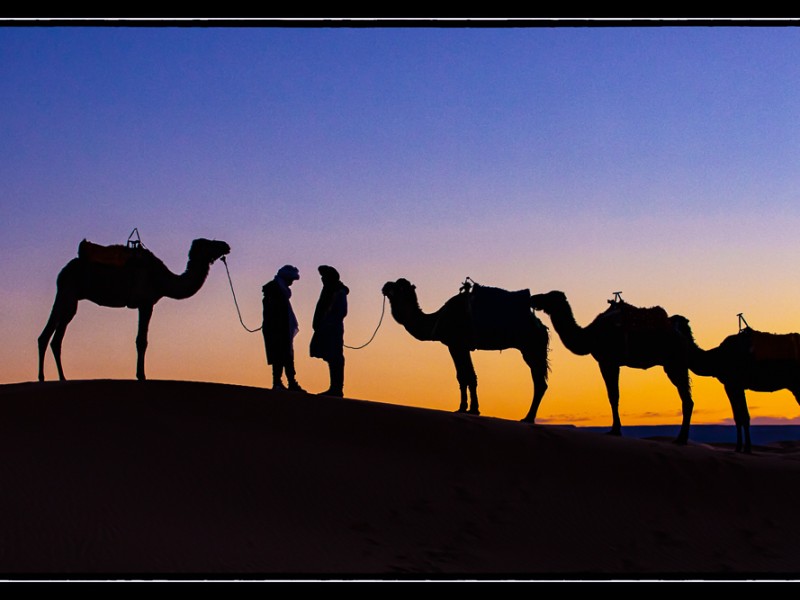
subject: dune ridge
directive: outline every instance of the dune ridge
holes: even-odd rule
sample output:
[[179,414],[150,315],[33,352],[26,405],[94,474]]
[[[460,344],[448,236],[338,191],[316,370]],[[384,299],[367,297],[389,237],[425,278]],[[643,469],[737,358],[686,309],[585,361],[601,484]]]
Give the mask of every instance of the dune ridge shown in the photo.
[[679,447],[664,439],[617,438],[575,428],[539,425],[418,408],[222,384],[169,381],[91,380],[0,385],[0,482],[0,578],[77,577],[259,578],[580,580],[585,579],[793,579],[800,570],[800,455],[791,444],[742,456],[723,444],[694,443]]

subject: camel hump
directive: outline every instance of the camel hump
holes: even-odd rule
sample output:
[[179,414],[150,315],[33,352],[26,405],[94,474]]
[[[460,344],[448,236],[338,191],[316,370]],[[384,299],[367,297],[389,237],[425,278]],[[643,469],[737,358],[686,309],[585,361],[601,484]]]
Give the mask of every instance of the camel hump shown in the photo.
[[93,243],[85,239],[80,242],[78,250],[78,255],[79,259],[95,263],[118,267],[124,267],[131,259],[141,256],[143,250],[138,247],[129,247],[121,245],[115,245],[105,246]]
[[665,309],[659,306],[651,307],[638,307],[623,301],[611,302],[611,305],[602,316],[608,316],[617,319],[617,324],[627,331],[637,331],[668,330],[672,329],[672,323]]
[[525,312],[530,312],[530,290],[509,291],[504,289],[495,287],[473,284],[472,290],[470,294],[471,303],[475,306],[480,306],[487,310],[505,310],[515,306],[518,310],[525,309]]
[[529,290],[510,291],[495,287],[474,284],[469,294],[469,310],[475,332],[479,335],[502,331],[506,332],[524,328],[531,321],[530,294]]
[[750,349],[755,360],[800,360],[800,334],[795,333],[785,334],[775,334],[749,330],[751,343]]

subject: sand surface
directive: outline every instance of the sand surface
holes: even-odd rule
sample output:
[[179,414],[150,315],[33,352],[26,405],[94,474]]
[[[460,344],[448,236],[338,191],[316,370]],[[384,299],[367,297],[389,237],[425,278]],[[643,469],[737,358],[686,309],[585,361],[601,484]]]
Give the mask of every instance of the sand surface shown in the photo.
[[695,443],[677,447],[668,439],[617,438],[573,428],[538,425],[417,408],[210,383],[104,380],[0,385],[0,577],[9,580],[49,577],[56,579],[102,578],[352,580],[595,580],[794,579],[800,572],[800,447],[794,441],[756,447],[752,455],[735,454],[730,444]]

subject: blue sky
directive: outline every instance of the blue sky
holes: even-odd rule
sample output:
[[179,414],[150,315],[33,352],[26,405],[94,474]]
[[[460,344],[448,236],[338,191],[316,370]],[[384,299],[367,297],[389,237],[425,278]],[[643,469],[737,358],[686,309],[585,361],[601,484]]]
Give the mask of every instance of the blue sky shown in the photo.
[[[132,229],[175,271],[182,270],[191,238],[214,237],[231,243],[229,263],[247,325],[260,324],[260,287],[285,262],[301,267],[301,280],[294,289],[298,312],[308,317],[297,344],[306,344],[318,289],[317,264],[335,264],[352,290],[347,334],[353,346],[368,339],[378,320],[383,282],[405,276],[417,284],[423,310],[437,309],[465,278],[510,289],[563,289],[572,298],[578,322],[589,322],[618,288],[633,304],[658,305],[690,317],[700,345],[715,345],[736,328],[736,313],[744,312],[752,326],[779,332],[800,331],[795,303],[800,291],[790,268],[798,254],[800,131],[800,28],[788,27],[701,26],[675,27],[35,27],[0,27],[0,226],[5,254],[0,271],[9,285],[0,294],[0,333],[14,342],[1,350],[2,382],[25,381],[35,377],[35,340],[49,312],[58,270],[76,253],[79,240],[123,244]],[[268,378],[259,341],[239,327],[221,265],[215,265],[203,291],[182,305],[157,306],[151,336],[153,370],[161,378],[190,378],[266,386]],[[447,407],[456,402],[455,380],[446,350],[417,342],[390,320],[370,348],[353,354],[348,369],[351,393],[384,401]],[[64,357],[76,377],[130,377],[135,315],[81,308],[65,339]],[[601,423],[609,414],[597,370],[589,358],[568,356],[554,335],[552,388],[541,407],[566,420],[592,415]],[[486,410],[502,416],[524,414],[530,391],[522,363],[486,357],[485,380],[515,381],[495,399],[486,382]],[[321,362],[305,358],[308,387],[325,388]],[[790,398],[774,394],[760,401],[782,415],[797,410]],[[715,415],[730,411],[715,382],[704,382]],[[670,412],[679,405],[667,383],[654,405]],[[197,346],[209,347],[208,355],[191,370]],[[661,372],[642,384],[660,391]],[[562,385],[559,372],[582,385]]]

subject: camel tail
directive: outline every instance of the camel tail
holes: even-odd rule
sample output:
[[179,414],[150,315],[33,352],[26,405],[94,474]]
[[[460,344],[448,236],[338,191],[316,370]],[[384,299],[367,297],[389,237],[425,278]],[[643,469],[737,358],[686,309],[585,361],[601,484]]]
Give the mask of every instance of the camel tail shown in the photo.
[[550,344],[551,340],[549,327],[548,327],[538,318],[533,310],[531,310],[531,314],[543,339],[544,343],[543,346],[544,348],[542,360],[545,367],[544,376],[546,381],[548,378],[551,370],[551,366],[549,358],[550,350]]
[[717,361],[718,349],[704,350],[697,345],[688,319],[680,315],[675,315],[669,318],[675,330],[685,338],[688,345],[688,354],[690,370],[694,373],[701,376],[716,376],[717,370]]
[[549,328],[543,324],[544,329],[545,347],[545,367],[546,365],[545,378],[547,379],[551,370],[551,366],[549,358],[550,350],[550,335]]
[[685,336],[689,340],[694,343],[693,333],[691,329],[689,320],[685,317],[681,315],[673,315],[670,319],[674,328],[681,334]]

